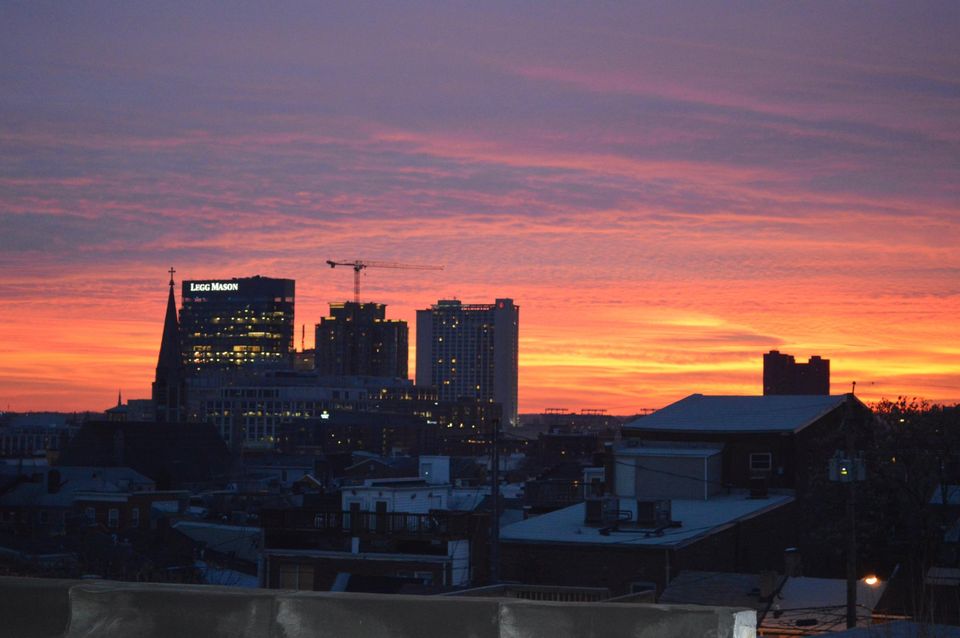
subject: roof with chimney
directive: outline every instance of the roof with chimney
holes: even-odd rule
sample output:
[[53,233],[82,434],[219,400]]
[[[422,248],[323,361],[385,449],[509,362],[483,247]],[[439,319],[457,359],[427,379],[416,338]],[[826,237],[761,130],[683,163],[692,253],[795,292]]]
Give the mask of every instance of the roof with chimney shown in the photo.
[[51,468],[42,473],[33,473],[25,477],[7,492],[0,496],[0,505],[16,507],[66,508],[72,506],[76,492],[124,493],[136,491],[152,491],[155,487],[154,481],[128,467],[86,467],[80,466]]

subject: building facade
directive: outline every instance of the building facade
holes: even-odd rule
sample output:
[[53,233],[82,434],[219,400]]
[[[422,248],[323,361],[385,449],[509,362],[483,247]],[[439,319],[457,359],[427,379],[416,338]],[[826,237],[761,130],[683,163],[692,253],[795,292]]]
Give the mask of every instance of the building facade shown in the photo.
[[830,361],[819,356],[811,356],[807,363],[796,363],[794,356],[781,353],[775,349],[763,355],[763,395],[830,395]]
[[416,384],[437,386],[440,399],[444,401],[471,399],[481,402],[498,403],[502,406],[503,423],[513,426],[518,425],[518,340],[519,308],[510,298],[496,299],[494,304],[463,304],[457,300],[441,300],[430,308],[417,311],[417,347]]
[[321,318],[315,329],[315,367],[320,375],[351,376],[370,376],[408,378],[408,328],[405,321],[385,319],[385,304],[344,302],[330,304],[330,316]]
[[188,371],[194,373],[212,369],[227,369],[245,366],[281,367],[290,365],[294,344],[294,323],[295,281],[290,279],[279,279],[257,276],[224,280],[202,280],[182,281],[182,306],[180,312],[180,335],[182,359]]

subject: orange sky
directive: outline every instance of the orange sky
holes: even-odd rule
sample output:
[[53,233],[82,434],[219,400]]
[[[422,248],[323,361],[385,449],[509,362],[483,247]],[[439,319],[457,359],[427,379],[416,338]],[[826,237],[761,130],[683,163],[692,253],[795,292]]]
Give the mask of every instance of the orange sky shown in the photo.
[[414,323],[415,310],[447,297],[482,303],[509,295],[520,305],[520,410],[603,408],[620,415],[662,405],[691,393],[760,393],[761,353],[776,348],[805,360],[814,353],[831,359],[833,393],[849,391],[852,380],[864,401],[904,395],[951,403],[960,401],[960,53],[957,5],[828,6],[754,5],[587,8],[558,2],[548,14],[529,7],[324,7],[292,4],[271,12],[200,3],[190,8],[7,5],[0,11],[0,409],[104,409],[117,397],[147,397],[159,346],[169,265],[184,279],[262,275],[297,279],[297,324],[312,327],[330,302],[350,296],[352,272],[325,266],[328,258],[443,264],[443,272],[370,269],[363,276],[363,299],[387,303],[389,316]]

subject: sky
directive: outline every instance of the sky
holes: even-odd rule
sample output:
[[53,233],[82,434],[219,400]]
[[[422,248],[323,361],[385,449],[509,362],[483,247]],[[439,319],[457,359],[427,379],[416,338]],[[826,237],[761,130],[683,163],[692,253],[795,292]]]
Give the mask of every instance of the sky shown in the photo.
[[170,266],[184,279],[271,276],[297,279],[296,326],[308,325],[306,346],[328,303],[352,297],[352,271],[328,268],[324,261],[362,259],[444,266],[443,271],[365,270],[361,298],[388,304],[388,316],[409,321],[414,344],[415,311],[445,298],[480,304],[508,296],[520,305],[520,411],[592,408],[622,414],[660,407],[689,394],[760,394],[763,353],[775,348],[804,360],[815,353],[831,360],[833,393],[855,391],[865,402],[910,395],[951,404],[960,397],[960,3],[808,2],[405,2],[401,3],[9,2],[0,5],[0,410],[101,410],[124,398],[148,397],[159,347]]

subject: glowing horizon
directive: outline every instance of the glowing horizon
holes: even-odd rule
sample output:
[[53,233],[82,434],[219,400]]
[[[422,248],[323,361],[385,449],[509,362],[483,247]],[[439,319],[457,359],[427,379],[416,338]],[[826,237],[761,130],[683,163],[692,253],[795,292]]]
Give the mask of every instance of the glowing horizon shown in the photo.
[[162,329],[168,267],[177,268],[176,280],[263,275],[297,280],[296,335],[307,324],[307,348],[327,303],[351,297],[352,272],[326,267],[325,259],[353,258],[444,265],[444,271],[365,271],[361,296],[387,305],[388,317],[408,320],[414,344],[415,311],[446,297],[481,303],[510,296],[520,309],[520,410],[603,408],[616,415],[662,406],[689,394],[761,394],[762,354],[774,348],[803,360],[815,354],[831,360],[832,393],[848,392],[854,380],[862,400],[915,396],[942,403],[960,403],[960,77],[959,6],[695,5],[591,8],[559,2],[549,11],[524,5],[365,7],[290,4],[280,8],[193,3],[190,8],[11,4],[0,7],[0,318],[0,410],[103,410],[117,399],[148,397]]

